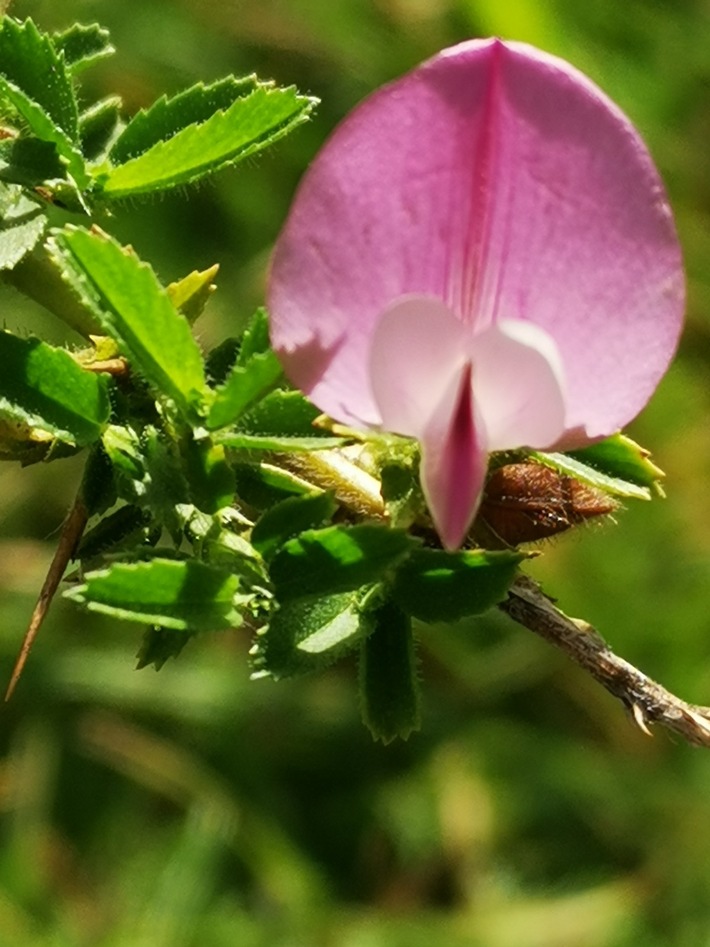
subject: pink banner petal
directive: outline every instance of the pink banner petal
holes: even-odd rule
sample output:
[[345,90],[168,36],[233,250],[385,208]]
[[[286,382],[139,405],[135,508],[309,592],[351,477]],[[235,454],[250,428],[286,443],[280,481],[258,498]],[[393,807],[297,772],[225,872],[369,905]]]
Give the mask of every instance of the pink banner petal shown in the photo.
[[502,319],[523,320],[544,328],[557,345],[567,379],[567,425],[595,437],[609,434],[628,422],[646,402],[673,355],[681,323],[684,289],[679,248],[659,177],[641,140],[627,119],[592,83],[566,63],[524,45],[490,40],[465,43],[446,51],[370,97],[338,128],[305,177],[276,248],[268,297],[274,344],[290,377],[323,410],[345,423],[377,425],[379,414],[368,373],[372,339],[381,314],[404,294],[432,295],[448,305],[472,333]]

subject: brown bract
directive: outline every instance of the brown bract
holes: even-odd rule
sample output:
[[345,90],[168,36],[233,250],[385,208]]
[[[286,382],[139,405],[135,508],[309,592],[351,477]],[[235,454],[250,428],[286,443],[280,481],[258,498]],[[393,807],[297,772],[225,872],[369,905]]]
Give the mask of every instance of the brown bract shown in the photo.
[[611,514],[619,508],[619,503],[608,495],[590,486],[542,465],[533,463],[507,464],[494,470],[488,479],[481,505],[479,515],[487,527],[508,545],[532,542],[561,533],[592,518]]

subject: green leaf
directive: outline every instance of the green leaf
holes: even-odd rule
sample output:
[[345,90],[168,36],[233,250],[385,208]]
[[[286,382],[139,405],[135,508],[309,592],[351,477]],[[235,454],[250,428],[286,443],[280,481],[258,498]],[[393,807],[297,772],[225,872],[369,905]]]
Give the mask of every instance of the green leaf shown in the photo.
[[216,264],[206,270],[202,271],[193,271],[185,277],[168,285],[167,291],[173,306],[183,314],[192,325],[202,313],[215,288],[214,280],[220,267]]
[[236,430],[218,433],[215,439],[230,447],[274,451],[284,451],[317,450],[340,446],[346,443],[345,439],[330,436],[327,431],[321,431],[313,426],[313,422],[320,416],[320,412],[298,391],[275,390],[265,397],[250,411],[240,418]]
[[566,452],[566,456],[570,457],[601,473],[613,478],[642,487],[658,489],[658,482],[664,477],[664,473],[651,461],[649,452],[625,435],[618,434],[583,449]]
[[0,179],[29,187],[36,187],[48,181],[60,178],[64,175],[64,169],[59,160],[55,146],[51,143],[34,138],[17,137],[0,140]]
[[246,366],[253,357],[266,352],[270,350],[270,341],[268,317],[266,310],[261,306],[254,314],[249,321],[239,341],[239,349],[236,363],[240,366]]
[[54,235],[49,244],[55,260],[75,292],[91,309],[105,332],[116,340],[133,365],[159,393],[172,399],[180,412],[189,420],[196,421],[207,391],[201,354],[185,318],[178,313],[150,267],[141,261],[130,248],[123,248],[106,234],[68,227]]
[[251,94],[259,86],[256,77],[251,75],[243,78],[227,77],[208,85],[200,83],[172,97],[164,96],[155,101],[149,108],[140,110],[129,122],[113,145],[109,157],[113,165],[122,165],[148,151],[156,145],[171,138],[189,126],[204,123],[217,112],[227,110],[239,99]]
[[189,485],[190,497],[197,508],[205,513],[214,513],[232,504],[235,492],[235,480],[233,472],[225,458],[225,449],[220,445],[215,445],[206,440],[196,441],[190,436],[181,445],[181,451],[184,463],[185,472]]
[[83,370],[66,351],[48,345],[36,339],[22,339],[5,332],[0,332],[0,415],[22,422],[59,440],[77,446],[85,446],[98,440],[109,418],[110,408],[106,378]]
[[360,695],[362,719],[375,739],[387,744],[397,738],[406,739],[420,727],[420,699],[415,652],[410,619],[391,601],[383,600],[363,611],[362,621],[369,626],[369,633],[362,643],[360,662]]
[[175,634],[174,631],[156,626],[146,629],[137,658],[136,670],[140,670],[152,665],[156,671],[160,670],[169,659],[177,657],[182,651],[189,640],[194,636],[190,633]]
[[329,520],[337,510],[338,504],[329,492],[320,492],[305,496],[289,497],[272,507],[262,515],[255,525],[251,537],[253,545],[265,559],[270,559],[284,543],[304,530],[319,526]]
[[59,154],[65,161],[70,174],[80,187],[88,182],[82,155],[76,146],[79,138],[78,108],[70,76],[63,57],[55,48],[48,36],[39,32],[30,19],[21,24],[6,16],[0,23],[0,94],[16,109],[36,137],[54,144]]
[[41,208],[37,203],[26,198],[19,187],[0,185],[0,270],[13,268],[39,241],[47,223],[47,219]]
[[217,569],[196,560],[184,561],[160,558],[133,563],[116,563],[108,568],[87,573],[82,584],[66,591],[65,597],[91,610],[128,621],[145,622],[180,632],[219,630],[238,626],[242,620],[236,605],[238,601],[239,578],[224,570]]
[[65,62],[72,72],[76,73],[100,60],[113,54],[115,50],[110,41],[109,31],[98,24],[83,25],[76,23],[60,33],[53,34],[51,39],[56,51],[63,53]]
[[96,161],[102,158],[115,133],[120,121],[121,98],[117,96],[109,96],[95,103],[81,114],[79,118],[79,128],[82,152],[88,160]]
[[406,613],[425,622],[451,622],[465,617],[483,613],[503,599],[521,561],[527,557],[524,553],[507,551],[493,552],[478,550],[451,552],[427,549],[420,549],[413,552],[396,570],[391,585],[391,596]]
[[270,572],[278,600],[282,602],[312,595],[325,595],[352,590],[379,580],[385,572],[409,554],[417,542],[405,532],[374,525],[358,525],[353,527],[335,526],[305,532],[285,544],[273,559]]
[[359,609],[359,592],[322,597],[314,602],[291,602],[277,609],[271,618],[269,625],[258,632],[255,646],[252,650],[253,677],[270,676],[277,679],[325,667],[353,649],[361,639],[365,629],[360,620]]
[[206,425],[210,431],[232,424],[251,408],[279,383],[283,376],[281,365],[275,354],[271,350],[254,356],[244,365],[234,365],[225,383],[217,390],[208,414]]
[[527,456],[565,475],[576,479],[608,494],[622,498],[650,500],[651,496],[650,488],[602,472],[568,454],[556,453],[546,453],[535,451],[529,451]]
[[[110,199],[119,199],[191,183],[222,168],[232,165],[272,144],[307,119],[315,104],[314,100],[298,94],[292,86],[284,89],[261,83],[255,90],[245,97],[238,98],[227,109],[217,111],[206,120],[188,125],[165,140],[160,140],[146,151],[113,167],[98,182],[104,196]],[[131,124],[119,138],[109,156],[114,163],[127,152],[124,135],[128,136]]]
[[145,510],[130,504],[121,507],[104,517],[90,530],[85,533],[76,554],[76,558],[83,561],[90,560],[108,551],[121,546],[128,540],[135,539],[139,536],[144,536],[151,519],[150,514]]

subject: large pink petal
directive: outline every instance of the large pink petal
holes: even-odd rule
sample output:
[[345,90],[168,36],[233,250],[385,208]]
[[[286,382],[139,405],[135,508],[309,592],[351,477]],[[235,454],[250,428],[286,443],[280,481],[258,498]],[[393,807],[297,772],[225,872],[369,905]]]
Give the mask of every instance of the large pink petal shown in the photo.
[[630,123],[594,85],[566,63],[524,45],[494,41],[472,41],[445,51],[364,101],[335,132],[304,179],[275,252],[268,296],[274,344],[291,379],[324,411],[347,423],[376,425],[380,419],[367,373],[372,339],[380,314],[402,295],[416,293],[439,297],[474,331],[500,319],[520,319],[542,326],[556,342],[568,380],[568,425],[594,437],[612,432],[631,419],[646,402],[671,358],[679,331],[684,293],[679,248],[661,184],[646,149]]

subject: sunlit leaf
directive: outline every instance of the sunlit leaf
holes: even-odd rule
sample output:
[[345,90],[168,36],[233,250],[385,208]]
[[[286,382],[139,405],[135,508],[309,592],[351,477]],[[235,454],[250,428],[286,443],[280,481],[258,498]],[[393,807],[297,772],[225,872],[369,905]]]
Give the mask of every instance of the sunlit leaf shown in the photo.
[[34,338],[23,339],[6,332],[0,332],[0,414],[6,418],[19,421],[52,437],[76,446],[83,446],[98,440],[109,418],[110,408],[106,378],[87,372],[81,368],[68,352],[48,345]]
[[[115,199],[142,194],[191,183],[222,168],[233,164],[269,146],[307,119],[314,106],[314,100],[298,94],[294,88],[280,88],[262,83],[247,96],[238,98],[227,109],[217,111],[208,118],[174,132],[145,151],[120,163],[114,163],[125,153],[125,141],[121,135],[109,156],[115,166],[102,175],[98,183],[105,198]],[[130,123],[124,134],[129,135]]]
[[133,563],[115,563],[108,568],[87,573],[83,583],[66,591],[65,596],[88,609],[128,621],[145,622],[176,631],[217,630],[238,626],[242,619],[236,605],[240,579],[224,570],[214,568],[195,560],[190,561],[156,558],[151,560]]
[[171,398],[188,419],[197,419],[206,390],[201,354],[184,317],[178,313],[150,267],[139,259],[131,249],[122,247],[106,234],[68,227],[54,235],[49,244],[55,259],[76,293],[91,309],[105,333],[115,338],[130,361],[159,392]]

